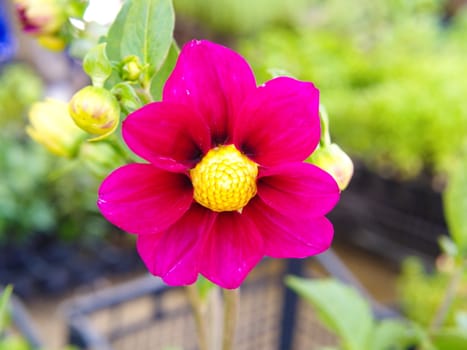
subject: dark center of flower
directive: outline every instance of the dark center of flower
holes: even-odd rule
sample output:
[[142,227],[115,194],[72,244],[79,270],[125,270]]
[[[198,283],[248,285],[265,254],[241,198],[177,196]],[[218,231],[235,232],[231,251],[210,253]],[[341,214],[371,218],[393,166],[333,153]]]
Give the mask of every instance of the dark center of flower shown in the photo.
[[194,168],[190,170],[190,174],[194,190],[194,199],[200,204],[216,212],[231,211],[241,210],[257,193],[256,180],[258,173],[258,165],[243,154],[233,145],[223,145],[210,150]]

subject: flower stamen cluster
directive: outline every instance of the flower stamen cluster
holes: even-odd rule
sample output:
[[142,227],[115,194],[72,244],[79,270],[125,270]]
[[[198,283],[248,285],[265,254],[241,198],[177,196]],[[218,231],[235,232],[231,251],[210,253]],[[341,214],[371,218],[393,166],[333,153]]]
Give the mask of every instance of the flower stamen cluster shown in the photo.
[[200,204],[216,212],[231,211],[239,211],[257,194],[256,178],[258,174],[258,165],[236,149],[234,145],[223,145],[210,150],[196,166],[190,172],[192,182],[194,190],[194,199]]

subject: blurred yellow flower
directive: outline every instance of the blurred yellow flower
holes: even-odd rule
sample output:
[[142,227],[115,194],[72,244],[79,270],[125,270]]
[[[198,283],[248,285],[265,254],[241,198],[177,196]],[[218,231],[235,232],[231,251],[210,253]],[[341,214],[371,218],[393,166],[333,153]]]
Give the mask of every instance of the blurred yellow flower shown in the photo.
[[47,148],[51,152],[59,156],[72,158],[77,155],[81,143],[86,137],[86,133],[75,125],[68,112],[68,104],[59,100],[47,99],[47,100],[35,103],[31,108],[29,114],[30,125],[26,126],[26,131],[30,137]]

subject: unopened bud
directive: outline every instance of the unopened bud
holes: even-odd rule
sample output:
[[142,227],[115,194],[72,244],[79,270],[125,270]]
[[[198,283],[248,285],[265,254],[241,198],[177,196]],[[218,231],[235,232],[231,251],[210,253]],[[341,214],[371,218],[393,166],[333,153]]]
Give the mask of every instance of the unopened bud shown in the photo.
[[81,143],[84,139],[86,134],[79,128],[75,124],[69,116],[67,103],[61,101],[50,99],[45,100],[47,101],[37,102],[32,105],[29,114],[30,125],[26,126],[26,131],[32,139],[46,147],[49,151],[57,155],[70,158],[75,157]]
[[140,76],[143,71],[143,67],[141,64],[139,57],[134,55],[132,55],[124,58],[124,60],[122,61],[120,73],[123,80],[128,81],[137,81],[140,77]]
[[69,104],[69,112],[75,123],[82,129],[89,133],[98,136],[94,139],[100,139],[109,135],[115,131],[118,126],[120,117],[120,107],[115,97],[106,89],[93,86],[87,86],[76,93],[72,98]]
[[318,147],[308,160],[308,162],[312,163],[329,173],[336,181],[341,191],[347,187],[353,175],[353,163],[349,156],[336,144],[333,143],[328,145]]

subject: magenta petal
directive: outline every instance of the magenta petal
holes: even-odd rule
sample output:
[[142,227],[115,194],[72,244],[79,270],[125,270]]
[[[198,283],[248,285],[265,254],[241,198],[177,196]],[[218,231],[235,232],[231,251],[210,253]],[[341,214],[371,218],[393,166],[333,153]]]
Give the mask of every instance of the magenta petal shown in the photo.
[[204,118],[211,130],[215,143],[224,143],[228,140],[234,119],[247,95],[256,89],[254,76],[247,62],[235,52],[223,46],[206,41],[194,41],[186,44],[182,49],[174,70],[165,85],[163,93],[163,100],[186,104],[190,106],[196,113]]
[[98,206],[105,218],[122,229],[131,233],[140,234],[153,234],[165,230],[180,218],[189,208],[193,200],[193,191],[189,179],[184,175],[160,170],[148,164],[130,164],[117,169],[102,182],[98,195]]
[[269,207],[256,196],[243,211],[254,218],[263,235],[265,250],[265,255],[276,258],[302,258],[318,254],[326,250],[330,247],[333,236],[333,227],[329,220],[323,216],[317,217],[291,217],[283,215],[277,211]]
[[179,104],[160,102],[156,102],[147,105],[129,115],[123,123],[122,131],[125,141],[133,152],[152,163],[157,167],[171,171],[183,171],[192,167],[201,154],[207,153],[211,145],[210,132],[205,122],[187,107]]
[[319,92],[312,84],[285,77],[281,77],[272,80],[261,86],[247,99],[236,121],[233,142],[240,150],[249,155],[255,162],[264,166],[271,166],[285,162],[302,161],[308,157],[316,147],[320,138],[319,99]]
[[243,214],[236,212],[221,212],[217,217],[211,230],[205,238],[202,250],[201,268],[200,273],[214,283],[224,288],[231,289],[238,288],[253,267],[260,261],[264,254],[263,245],[263,241],[260,233],[249,217]]
[[162,278],[168,285],[186,285],[194,283],[198,277],[200,253],[200,244],[202,236],[205,232],[209,231],[216,214],[194,203],[183,217],[164,232],[154,235],[138,235],[137,248],[140,255],[148,269],[151,273]]
[[267,169],[261,168],[260,170],[258,183],[258,196],[262,199],[264,203],[287,216],[294,217],[316,217],[321,216],[329,212],[335,205],[339,198],[339,189],[336,182],[328,173],[313,165],[305,163],[288,163]]

